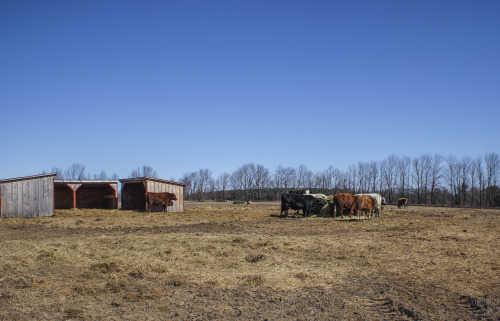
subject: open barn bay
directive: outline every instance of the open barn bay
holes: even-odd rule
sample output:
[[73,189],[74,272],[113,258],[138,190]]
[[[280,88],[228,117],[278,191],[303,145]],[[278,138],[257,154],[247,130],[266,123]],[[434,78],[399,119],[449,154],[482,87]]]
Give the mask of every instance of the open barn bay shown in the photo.
[[372,319],[395,320],[498,320],[500,316],[500,210],[411,207],[403,209],[388,205],[380,218],[360,221],[316,217],[304,218],[300,215],[279,219],[279,203],[253,203],[249,205],[209,202],[186,202],[186,211],[182,213],[147,213],[112,210],[55,210],[55,216],[41,219],[0,219],[0,320],[58,320],[69,319],[148,320],[171,319],[207,320],[218,319],[321,320],[342,319],[361,320]]

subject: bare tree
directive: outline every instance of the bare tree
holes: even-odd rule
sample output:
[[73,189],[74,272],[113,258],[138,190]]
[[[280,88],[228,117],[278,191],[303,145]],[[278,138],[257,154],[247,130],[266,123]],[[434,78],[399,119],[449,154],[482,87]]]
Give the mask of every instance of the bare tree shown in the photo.
[[471,161],[471,162],[469,174],[470,174],[470,191],[471,197],[470,206],[473,207],[474,205],[474,201],[476,200],[477,188],[477,164],[478,160],[479,162],[482,160],[477,158]]
[[435,204],[435,193],[437,188],[438,188],[440,180],[443,174],[442,172],[442,168],[443,156],[439,154],[435,154],[432,159],[431,170],[430,175],[431,175],[430,200],[431,204]]
[[410,183],[411,164],[411,160],[410,158],[406,156],[398,160],[397,167],[397,172],[399,193],[398,198],[401,197],[405,197],[409,196],[408,189],[409,191]]
[[474,165],[474,169],[476,174],[477,179],[478,191],[479,195],[478,196],[478,207],[485,207],[486,201],[485,192],[486,180],[486,176],[484,170],[483,163],[483,159],[479,156],[475,161]]
[[67,169],[66,170],[64,175],[65,179],[74,180],[83,180],[88,178],[85,174],[85,165],[78,163],[74,163]]
[[59,167],[53,167],[51,170],[52,173],[56,173],[55,179],[59,179],[60,180],[65,179],[65,175],[63,169]]
[[377,181],[379,177],[379,167],[377,162],[375,161],[371,161],[369,165],[369,173],[368,177],[370,186],[370,190],[372,193],[377,192]]
[[137,167],[137,169],[133,169],[130,175],[130,177],[143,177],[158,178],[157,172],[151,166],[145,165],[141,167]]
[[290,167],[286,167],[283,171],[284,176],[283,177],[283,186],[286,192],[290,188],[295,188],[297,184],[296,181],[296,171],[294,168]]
[[285,181],[285,171],[282,165],[279,165],[275,170],[273,176],[273,184],[277,194],[275,194],[275,199],[277,199],[278,194],[281,194],[286,192]]
[[94,174],[94,179],[97,180],[104,180],[108,179],[108,177],[104,170],[103,170],[98,174]]
[[358,187],[358,191],[361,193],[370,191],[369,190],[369,164],[364,162],[358,162],[357,167],[357,172],[356,174],[358,182],[357,183]]
[[254,185],[253,187],[256,192],[257,199],[261,201],[262,197],[263,190],[269,186],[270,178],[270,174],[269,170],[262,165],[258,165],[255,167],[255,171],[254,175],[255,177],[254,181]]
[[190,173],[186,173],[180,180],[180,182],[185,184],[184,192],[185,196],[186,199],[190,199],[193,200],[195,196],[195,193],[197,189],[198,177],[197,179],[198,173],[199,172],[192,172]]
[[324,171],[316,173],[316,187],[321,189],[324,194],[330,192],[335,193],[340,183],[339,176],[340,171],[338,169],[334,169],[331,165]]
[[388,195],[388,201],[392,203],[394,202],[394,187],[396,180],[396,171],[398,160],[396,156],[392,154],[383,162],[386,164],[381,172],[382,178],[387,190]]
[[422,182],[422,203],[426,204],[427,203],[427,199],[428,191],[430,188],[431,176],[432,168],[432,164],[431,160],[432,158],[431,154],[424,154],[420,156],[422,168],[422,176],[421,174]]
[[456,187],[456,181],[458,161],[456,157],[451,155],[446,157],[446,164],[447,168],[446,175],[447,181],[449,185],[451,198],[451,206],[455,205],[456,201],[457,188]]
[[220,192],[221,190],[222,192],[222,199],[223,201],[226,200],[226,192],[229,186],[229,181],[230,175],[226,172],[225,172],[220,175],[219,176],[216,181],[216,184]]
[[252,176],[255,171],[255,164],[251,163],[247,163],[242,166],[235,171],[230,178],[231,183],[234,189],[241,190],[246,201],[250,199],[250,190],[254,183],[254,177]]
[[312,180],[313,174],[305,165],[301,164],[296,172],[297,174],[297,187],[300,188],[310,188],[312,184]]
[[500,158],[498,154],[494,153],[489,153],[484,156],[486,175],[486,183],[487,181],[486,190],[486,205],[490,207],[492,206],[492,187],[496,186],[496,181],[498,174],[500,163]]
[[357,183],[357,172],[358,174],[356,167],[352,164],[350,165],[349,166],[346,175],[347,183],[346,181],[348,188],[353,192],[351,193],[356,193],[357,191],[358,186]]
[[469,186],[469,182],[468,180],[471,167],[472,160],[470,156],[466,156],[461,159],[459,168],[460,172],[460,189],[459,189],[461,194],[460,198],[461,204],[459,205],[465,205],[467,196],[467,190]]
[[198,190],[196,191],[198,196],[198,200],[203,200],[205,196],[205,194],[210,187],[212,183],[212,174],[210,170],[208,169],[200,169],[198,173]]

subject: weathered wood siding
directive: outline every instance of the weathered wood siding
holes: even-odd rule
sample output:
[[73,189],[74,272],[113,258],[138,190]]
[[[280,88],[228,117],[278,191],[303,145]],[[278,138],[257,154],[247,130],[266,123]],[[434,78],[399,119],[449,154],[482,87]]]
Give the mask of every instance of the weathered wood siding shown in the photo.
[[53,216],[54,204],[54,174],[40,175],[30,177],[0,181],[0,208],[1,218],[19,218],[24,217],[29,218],[33,217],[36,218],[49,216]]

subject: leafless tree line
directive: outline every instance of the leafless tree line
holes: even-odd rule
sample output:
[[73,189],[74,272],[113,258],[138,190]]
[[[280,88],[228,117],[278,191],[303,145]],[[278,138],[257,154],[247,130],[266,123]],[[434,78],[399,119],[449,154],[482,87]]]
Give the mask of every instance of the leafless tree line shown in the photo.
[[381,161],[360,162],[351,165],[345,170],[340,170],[331,166],[322,171],[314,172],[302,164],[297,168],[279,166],[272,172],[262,165],[248,163],[243,165],[230,174],[226,172],[214,178],[209,168],[185,174],[180,181],[186,184],[185,198],[191,200],[279,200],[280,195],[291,189],[305,189],[329,195],[340,192],[359,193],[377,192],[383,195],[389,203],[395,204],[400,197],[408,197],[412,204],[480,207],[500,207],[500,156],[495,153],[488,153],[484,156],[475,158],[469,157],[443,156],[439,154],[425,154],[412,158],[406,156],[400,157],[392,155]]
[[86,166],[82,164],[78,163],[74,163],[64,170],[59,167],[53,167],[51,171],[52,173],[56,173],[55,179],[66,180],[118,180],[119,178],[118,174],[115,173],[110,176],[108,176],[104,170],[97,174],[91,174],[86,172]]
[[[86,165],[79,163],[73,163],[72,165],[65,169],[58,167],[53,167],[51,171],[52,173],[56,173],[55,179],[68,180],[118,180],[119,178],[118,174],[114,173],[111,176],[107,175],[105,171],[102,171],[98,174],[91,174],[86,172]],[[130,177],[145,177],[158,178],[158,174],[150,165],[145,165],[137,168],[131,171]]]

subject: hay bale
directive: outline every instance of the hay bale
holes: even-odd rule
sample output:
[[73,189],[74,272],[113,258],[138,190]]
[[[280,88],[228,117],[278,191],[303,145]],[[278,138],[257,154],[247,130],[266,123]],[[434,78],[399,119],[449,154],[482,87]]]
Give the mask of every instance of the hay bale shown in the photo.
[[327,217],[331,217],[333,212],[333,205],[334,207],[333,200],[333,195],[330,195],[325,198],[325,199],[327,202],[327,204],[323,206],[319,209],[319,213],[318,216]]

